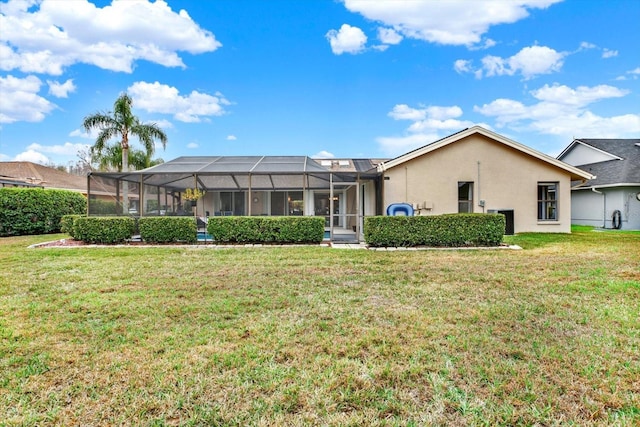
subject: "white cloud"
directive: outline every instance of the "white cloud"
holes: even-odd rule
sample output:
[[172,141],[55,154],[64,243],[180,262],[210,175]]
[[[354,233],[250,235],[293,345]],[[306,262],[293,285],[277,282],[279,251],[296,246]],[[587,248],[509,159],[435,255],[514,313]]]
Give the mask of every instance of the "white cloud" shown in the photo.
[[145,123],[153,123],[162,129],[170,129],[174,127],[173,123],[165,119],[160,119],[162,120],[150,120]]
[[67,98],[69,93],[75,92],[76,88],[73,82],[73,79],[69,79],[63,83],[56,82],[58,81],[53,81],[47,80],[47,84],[49,85],[49,93],[56,97],[61,98]]
[[550,73],[559,71],[563,64],[563,59],[568,54],[559,52],[551,48],[543,46],[533,46],[524,48],[515,55],[506,59],[490,56],[482,58],[486,76],[503,75],[513,75],[517,73],[521,74],[527,79],[537,75]]
[[420,121],[426,119],[440,121],[460,117],[463,113],[461,108],[457,106],[446,107],[436,106],[432,106],[420,108],[412,108],[405,104],[396,104],[392,111],[387,114],[395,120],[405,120]]
[[415,108],[411,107],[406,104],[397,104],[387,115],[395,120],[408,120],[413,122],[406,130],[404,136],[380,137],[376,139],[382,152],[388,155],[397,155],[436,140],[452,132],[473,126],[473,122],[457,119],[463,115],[463,110],[458,106],[431,106]]
[[325,36],[329,41],[333,53],[337,55],[344,53],[356,54],[361,53],[364,49],[367,41],[367,37],[361,29],[357,27],[353,27],[347,24],[343,24],[339,30],[330,30]]
[[477,78],[495,76],[511,75],[521,74],[525,79],[529,79],[538,75],[544,74],[548,74],[559,71],[563,64],[564,58],[569,54],[565,52],[558,52],[551,48],[544,46],[539,46],[536,45],[524,48],[514,55],[508,58],[504,58],[492,55],[488,55],[482,58],[482,67],[476,69],[470,60],[459,59],[454,62],[454,69],[459,73],[467,72],[474,73]]
[[180,95],[177,88],[159,83],[136,82],[126,90],[132,96],[135,107],[154,113],[172,114],[175,119],[184,122],[201,122],[211,116],[219,116],[225,114],[224,107],[231,104],[221,93],[216,92],[215,96],[195,91],[185,96]]
[[24,161],[41,164],[47,164],[51,163],[50,159],[41,153],[34,150],[28,150],[15,156],[14,161]]
[[556,84],[552,86],[546,85],[539,89],[530,92],[536,99],[546,102],[578,107],[580,108],[597,101],[604,99],[622,97],[629,93],[628,91],[619,89],[615,87],[607,85],[600,85],[592,87],[580,86],[575,89],[573,89],[565,85],[560,85]]
[[378,30],[378,39],[383,43],[389,45],[394,45],[398,44],[403,40],[403,36],[397,32],[393,29],[380,27]]
[[498,99],[481,107],[475,106],[474,111],[490,117],[494,117],[499,127],[508,126],[513,129],[528,131],[534,131],[545,134],[559,135],[568,139],[573,137],[577,132],[592,137],[630,137],[640,132],[640,114],[627,114],[610,117],[600,117],[586,108],[597,101],[625,96],[629,92],[607,85],[602,85],[591,87],[581,86],[574,89],[566,86],[557,84],[552,86],[546,85],[529,93],[539,102],[527,106],[521,102],[508,99]]
[[435,43],[450,45],[474,45],[482,42],[482,36],[494,25],[514,23],[527,17],[530,9],[543,9],[562,0],[522,0],[500,1],[491,0],[453,1],[416,0],[408,1],[386,0],[344,0],[345,7],[352,12],[361,14],[367,19],[382,23],[385,27],[392,27],[396,32],[404,37]]
[[187,148],[191,149],[195,149],[199,147],[200,146],[196,143],[194,142],[190,142],[192,143],[187,144]]
[[65,144],[61,145],[53,145],[47,146],[36,143],[30,144],[27,148],[28,152],[35,151],[43,153],[48,153],[56,155],[67,156],[71,156],[76,155],[79,151],[88,149],[91,146],[87,144],[82,144],[66,142]]
[[630,78],[634,79],[634,80],[639,78],[640,76],[640,67],[637,68],[626,72],[626,75],[622,75],[617,77],[616,80],[627,80],[627,75],[630,75]]
[[237,137],[234,135],[228,135],[226,138],[226,140],[233,141],[237,140]]
[[605,48],[603,49],[602,58],[606,59],[618,56],[618,52],[619,53],[617,50],[612,50]]
[[314,159],[326,159],[335,158],[335,155],[332,153],[328,151],[324,150],[321,151],[311,156]]
[[589,42],[581,42],[580,47],[579,45],[579,50],[593,49],[597,48],[597,45],[594,44]]
[[165,1],[113,1],[110,5],[100,8],[86,0],[64,1],[53,0],[33,1],[11,0],[0,5],[0,69],[7,71],[16,69],[26,73],[62,74],[64,68],[76,63],[86,63],[110,70],[130,73],[133,69],[133,63],[138,60],[145,60],[169,67],[185,67],[178,53],[182,51],[194,54],[214,51],[221,46],[212,33],[199,27],[183,9],[175,13]]
[[489,38],[486,38],[482,44],[478,44],[473,46],[469,46],[469,50],[485,50],[490,48],[496,45],[498,43],[494,40]]
[[34,76],[28,76],[24,78],[19,78],[9,75],[5,77],[0,77],[0,92],[2,95],[0,98],[0,123],[12,123],[18,121],[38,122],[43,120],[47,114],[53,110],[57,106],[44,98],[38,95],[42,84],[41,80]]
[[68,136],[73,137],[78,137],[86,139],[90,139],[94,140],[98,137],[99,131],[98,129],[94,128],[88,133],[82,128],[81,128],[73,130]]
[[467,60],[459,59],[454,62],[454,70],[459,73],[472,72],[473,70],[471,65],[471,61]]

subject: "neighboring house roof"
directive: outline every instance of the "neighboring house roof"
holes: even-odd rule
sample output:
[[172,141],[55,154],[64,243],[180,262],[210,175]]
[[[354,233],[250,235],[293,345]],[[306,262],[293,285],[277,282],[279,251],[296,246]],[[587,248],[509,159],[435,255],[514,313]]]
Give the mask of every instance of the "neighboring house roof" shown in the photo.
[[592,163],[580,164],[575,166],[597,177],[584,183],[580,187],[586,188],[620,186],[640,186],[640,139],[576,139],[557,157],[561,159],[567,157],[575,150],[586,148],[593,151],[593,157],[584,157],[599,160]]
[[0,179],[11,181],[18,181],[46,188],[72,190],[86,193],[87,189],[87,178],[85,177],[74,175],[35,163],[27,162],[14,161],[12,162],[0,162]]
[[377,166],[380,172],[392,168],[463,139],[475,134],[479,134],[505,145],[515,150],[563,170],[570,174],[572,180],[586,180],[595,178],[592,174],[576,167],[570,165],[559,160],[484,128],[479,126],[473,126],[434,142],[395,158],[382,163]]

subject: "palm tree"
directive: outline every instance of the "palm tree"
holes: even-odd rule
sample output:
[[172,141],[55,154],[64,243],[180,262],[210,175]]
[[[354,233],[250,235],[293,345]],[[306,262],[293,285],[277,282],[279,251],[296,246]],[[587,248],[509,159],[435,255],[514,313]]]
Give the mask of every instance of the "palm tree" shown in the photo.
[[[92,154],[104,155],[109,146],[108,142],[115,138],[119,138],[122,152],[122,171],[129,172],[129,139],[131,135],[137,137],[143,146],[149,160],[154,152],[156,139],[166,148],[167,136],[155,123],[149,124],[142,124],[137,117],[132,114],[132,98],[124,92],[117,99],[114,104],[114,111],[105,113],[99,112],[84,118],[83,127],[87,132],[97,128],[99,132],[95,144],[91,147]],[[128,213],[128,183],[123,180],[123,213]]]
[[[99,170],[106,171],[122,171],[122,148],[120,144],[113,144],[105,147],[102,153],[98,153],[91,149],[91,163],[96,164]],[[165,162],[162,158],[151,159],[144,151],[135,149],[129,149],[128,164],[130,170],[139,170],[160,164]]]

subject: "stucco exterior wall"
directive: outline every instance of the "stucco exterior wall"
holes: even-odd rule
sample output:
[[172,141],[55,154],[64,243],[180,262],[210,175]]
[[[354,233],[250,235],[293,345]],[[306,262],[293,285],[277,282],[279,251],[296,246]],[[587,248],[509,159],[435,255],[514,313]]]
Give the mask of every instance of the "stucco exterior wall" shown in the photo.
[[[512,209],[514,213],[514,232],[570,232],[571,220],[570,176],[567,172],[502,144],[482,135],[474,134],[419,157],[408,161],[385,171],[383,194],[385,208],[392,203],[409,203],[420,206],[425,204],[432,209],[422,209],[417,212],[421,215],[453,213],[458,212],[458,181],[474,182],[474,212]],[[558,182],[558,221],[537,221],[537,187],[539,182]],[[484,209],[478,205],[480,200],[485,200]]]

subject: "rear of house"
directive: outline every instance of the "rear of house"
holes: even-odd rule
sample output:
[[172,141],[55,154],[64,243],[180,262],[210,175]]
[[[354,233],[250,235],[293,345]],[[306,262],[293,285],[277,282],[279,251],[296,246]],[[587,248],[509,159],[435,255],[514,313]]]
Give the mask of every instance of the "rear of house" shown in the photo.
[[505,214],[507,221],[507,234],[526,232],[552,232],[569,233],[571,228],[571,180],[585,180],[592,176],[587,173],[495,133],[476,126],[381,164],[379,168],[384,174],[383,194],[385,206],[392,203],[408,203],[414,206],[417,215],[429,215],[462,212],[486,213],[497,212]]

